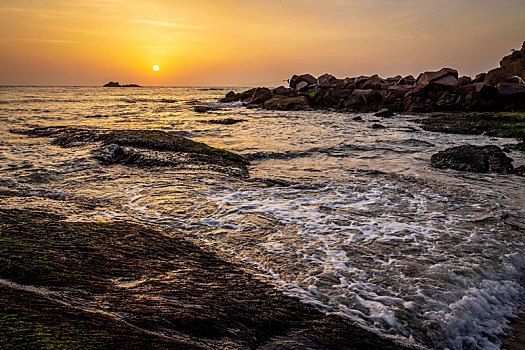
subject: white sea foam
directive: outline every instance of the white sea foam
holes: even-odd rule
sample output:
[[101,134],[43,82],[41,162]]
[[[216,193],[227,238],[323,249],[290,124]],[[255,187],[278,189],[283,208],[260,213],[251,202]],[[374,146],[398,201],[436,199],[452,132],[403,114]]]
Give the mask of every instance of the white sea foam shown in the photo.
[[[227,223],[235,223],[232,233],[219,236],[205,235],[201,238],[228,248],[239,257],[245,258],[262,249],[253,262],[274,277],[283,291],[325,311],[339,314],[362,324],[365,328],[409,342],[441,349],[499,349],[497,335],[507,331],[505,318],[514,315],[518,307],[523,305],[523,289],[518,282],[523,276],[523,263],[514,258],[504,259],[505,270],[493,266],[496,255],[487,254],[480,259],[462,255],[453,244],[445,241],[453,236],[472,245],[471,250],[488,239],[459,227],[463,216],[429,210],[429,201],[448,203],[450,199],[428,190],[402,189],[392,184],[369,183],[365,186],[328,185],[308,191],[287,187],[252,190],[221,189],[207,192],[209,198],[221,204],[212,216],[200,221],[213,228],[223,227]],[[252,215],[271,218],[281,225],[265,236],[253,250],[236,247],[232,241],[245,225],[244,221]],[[486,246],[487,251],[500,250],[506,243],[493,241],[494,246]],[[407,275],[414,267],[421,270],[414,276]],[[425,325],[421,330],[412,328],[419,321]],[[281,259],[272,260],[278,256],[287,258],[284,267]],[[402,255],[395,253],[397,249],[407,250]],[[395,248],[381,251],[384,245]],[[480,209],[476,202],[469,207]],[[423,290],[418,287],[427,280]],[[299,265],[301,272],[294,272]],[[431,263],[436,259],[442,263]],[[382,279],[391,283],[381,283]]]

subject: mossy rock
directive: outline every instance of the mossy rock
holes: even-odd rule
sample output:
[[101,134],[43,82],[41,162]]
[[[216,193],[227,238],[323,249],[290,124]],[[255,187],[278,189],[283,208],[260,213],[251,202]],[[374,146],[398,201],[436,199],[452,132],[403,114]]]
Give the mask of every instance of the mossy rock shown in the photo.
[[419,120],[423,129],[429,131],[459,134],[485,135],[490,136],[514,138],[523,139],[525,132],[525,113],[502,112],[498,113],[468,112],[459,112],[457,113],[440,113],[434,114],[427,118]]
[[[242,156],[223,149],[217,148],[163,131],[157,130],[122,130],[84,129],[72,127],[51,127],[47,128],[36,128],[22,133],[33,136],[54,138],[54,144],[64,147],[82,146],[87,143],[101,143],[105,145],[115,145],[133,148],[137,151],[131,151],[131,153],[141,154],[141,150],[146,150],[186,154],[192,155],[188,161],[199,163],[204,163],[227,167],[236,167],[247,173],[247,166],[249,162]],[[157,164],[161,166],[174,165],[178,161],[165,161],[165,159],[159,159],[155,163],[155,154],[148,157],[140,156],[134,158],[134,163],[127,160],[122,164],[142,164],[149,166]]]

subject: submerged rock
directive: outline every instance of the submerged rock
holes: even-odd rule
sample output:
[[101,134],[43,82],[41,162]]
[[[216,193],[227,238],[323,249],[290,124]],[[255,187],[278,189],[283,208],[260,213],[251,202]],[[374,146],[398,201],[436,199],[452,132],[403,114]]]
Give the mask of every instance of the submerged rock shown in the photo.
[[231,125],[246,121],[245,119],[226,118],[224,119],[214,119],[203,121],[201,122],[210,124],[227,125]]
[[381,117],[391,117],[395,115],[392,111],[387,108],[384,108],[378,111],[378,112],[374,114],[374,116]]
[[443,151],[439,152],[431,157],[431,165],[436,168],[445,169],[451,169],[463,171],[483,173],[492,172],[504,174],[510,174],[514,172],[514,168],[512,164],[512,159],[506,156],[504,152],[497,146],[490,145],[486,146],[464,145],[450,148]]
[[221,167],[227,172],[243,176],[247,175],[247,166],[249,162],[243,157],[234,153],[162,131],[158,130],[122,130],[84,129],[69,127],[51,127],[47,128],[39,128],[23,132],[28,135],[54,138],[53,144],[66,147],[80,146],[91,143],[101,143],[101,148],[94,154],[96,159],[108,164],[121,164],[141,166],[177,166],[183,164],[209,164]]

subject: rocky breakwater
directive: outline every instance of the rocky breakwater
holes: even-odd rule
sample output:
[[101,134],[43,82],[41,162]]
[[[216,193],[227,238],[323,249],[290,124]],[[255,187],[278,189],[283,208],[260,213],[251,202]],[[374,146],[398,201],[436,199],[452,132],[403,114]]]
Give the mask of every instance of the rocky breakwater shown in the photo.
[[385,109],[394,112],[470,111],[491,111],[495,110],[506,111],[525,110],[525,41],[521,50],[513,50],[512,54],[503,58],[500,63],[500,67],[478,75],[476,77],[460,76],[456,70],[449,68],[421,73],[416,79],[412,76],[383,78],[377,75],[369,76],[349,77],[341,79],[329,74],[325,74],[317,78],[309,74],[295,75],[289,80],[289,88],[282,86],[272,89],[258,87],[239,93],[231,91],[220,101],[225,102],[241,101],[245,106],[252,108],[264,108],[274,110],[296,110],[327,109],[345,112],[373,112]]

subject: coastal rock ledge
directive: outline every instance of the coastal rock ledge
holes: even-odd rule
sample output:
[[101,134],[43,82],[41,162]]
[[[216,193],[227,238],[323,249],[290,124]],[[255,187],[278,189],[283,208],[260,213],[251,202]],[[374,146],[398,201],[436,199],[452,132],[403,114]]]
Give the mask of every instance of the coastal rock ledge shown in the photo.
[[263,108],[271,110],[297,110],[326,109],[347,112],[376,112],[382,109],[395,112],[473,111],[525,111],[525,41],[522,48],[503,58],[500,63],[500,67],[493,69],[486,73],[479,74],[475,77],[459,76],[457,71],[451,68],[443,68],[437,71],[422,72],[417,79],[410,75],[403,77],[399,75],[394,77],[382,78],[377,75],[339,79],[328,73],[316,78],[310,74],[294,75],[289,81],[289,87],[280,86],[274,89],[262,88],[254,88],[238,93],[231,91],[220,101],[226,103],[240,101],[246,106],[252,108]]

